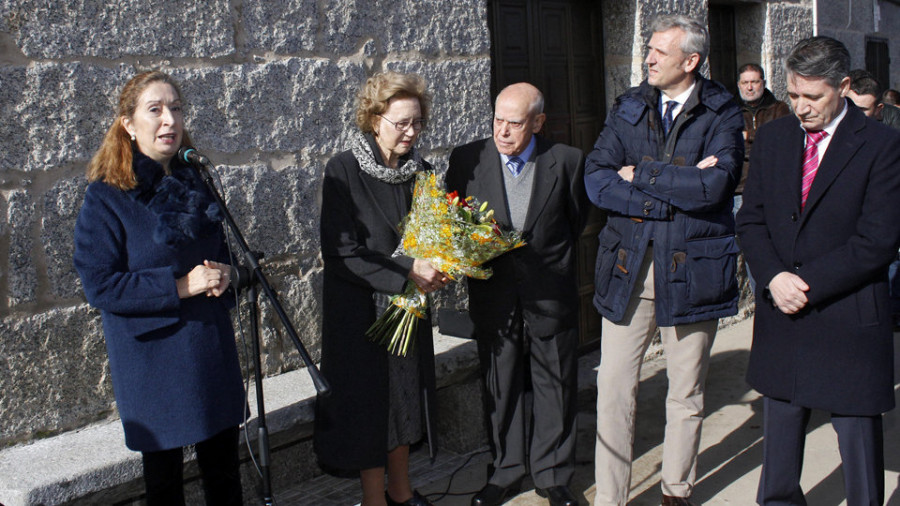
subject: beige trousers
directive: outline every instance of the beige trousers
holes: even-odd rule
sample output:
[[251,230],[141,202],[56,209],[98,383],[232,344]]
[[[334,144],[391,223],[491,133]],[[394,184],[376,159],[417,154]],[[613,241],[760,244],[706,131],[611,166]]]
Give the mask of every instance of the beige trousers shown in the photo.
[[[596,493],[593,506],[625,505],[629,496],[633,452],[636,400],[643,358],[657,329],[655,313],[652,251],[648,251],[623,320],[619,325],[603,320],[601,344],[601,362],[598,369],[597,434],[595,453],[595,471]],[[666,369],[669,385],[666,400],[666,423],[661,478],[662,494],[689,498],[696,478],[697,459],[703,416],[704,391],[710,352],[717,328],[717,320],[659,328],[666,360]]]

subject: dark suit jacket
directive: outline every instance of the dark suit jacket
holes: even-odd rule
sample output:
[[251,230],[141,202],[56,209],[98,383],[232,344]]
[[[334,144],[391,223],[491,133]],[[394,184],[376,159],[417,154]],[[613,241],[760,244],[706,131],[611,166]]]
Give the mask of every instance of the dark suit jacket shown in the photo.
[[[351,151],[346,151],[331,159],[326,166],[323,184],[320,232],[322,256],[324,263],[321,371],[332,387],[331,396],[317,398],[314,443],[320,464],[328,471],[364,469],[386,465],[388,437],[388,352],[385,345],[373,342],[364,333],[379,315],[373,297],[375,291],[396,295],[403,291],[414,259],[406,256],[391,256],[401,239],[398,225],[410,210],[413,180],[397,185],[382,182],[363,172]],[[430,408],[436,406],[434,396],[435,378],[431,320],[427,318],[418,322],[415,349],[411,354],[418,355],[420,381],[426,388]],[[429,420],[436,419],[431,411]]]
[[[805,137],[796,117],[791,116],[772,121],[759,130],[751,156],[751,170],[737,222],[740,241],[759,287],[748,376],[749,384],[766,396],[791,401],[798,405],[849,415],[875,415],[894,407],[893,376],[893,340],[888,302],[887,269],[900,244],[900,133],[867,118],[851,103],[848,112],[838,127],[821,162],[802,213],[800,207],[801,164]],[[783,314],[769,301],[765,288],[776,274],[785,271],[796,273],[809,285],[807,308],[792,316]]]
[[[493,270],[493,276],[486,280],[468,279],[470,311],[478,336],[506,330],[517,303],[521,305],[526,328],[534,338],[548,336],[577,326],[576,242],[582,229],[587,206],[583,178],[584,159],[581,150],[537,137],[533,191],[523,230],[525,246],[504,254],[488,263]],[[461,197],[474,196],[494,210],[498,224],[507,229],[511,228],[500,157],[493,140],[489,137],[457,148],[451,153],[446,180],[448,191],[458,191]]]

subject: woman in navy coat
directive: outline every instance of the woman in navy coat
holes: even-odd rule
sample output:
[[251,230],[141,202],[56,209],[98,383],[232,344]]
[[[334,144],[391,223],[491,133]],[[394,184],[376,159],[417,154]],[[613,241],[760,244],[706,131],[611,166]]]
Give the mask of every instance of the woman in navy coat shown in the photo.
[[[391,356],[385,344],[374,343],[364,333],[386,307],[388,296],[401,293],[408,282],[413,282],[427,293],[444,286],[450,280],[426,261],[405,256],[392,256],[401,239],[398,225],[410,210],[415,171],[432,170],[413,147],[427,120],[428,104],[424,81],[417,75],[388,72],[371,77],[360,92],[356,121],[361,131],[354,136],[352,149],[337,155],[326,164],[323,186],[320,233],[324,268],[323,299],[322,372],[332,385],[332,394],[317,399],[314,444],[320,465],[326,470],[359,473],[363,494],[362,506],[427,505],[427,500],[411,489],[408,476],[409,445],[423,439],[422,427],[434,434],[427,422],[433,420],[435,375],[431,324],[428,318],[418,324],[415,346],[407,356]],[[385,467],[388,475],[388,491],[384,491]]]
[[208,505],[242,505],[238,452],[238,428],[244,419],[244,391],[229,311],[233,304],[227,251],[221,228],[222,213],[195,171],[174,158],[179,148],[191,144],[183,122],[181,93],[174,79],[160,71],[139,73],[126,84],[120,96],[116,118],[88,169],[89,186],[76,224],[74,261],[90,304],[101,311],[114,391],[128,448],[141,452],[148,505],[184,504],[182,484],[183,446],[195,444]]

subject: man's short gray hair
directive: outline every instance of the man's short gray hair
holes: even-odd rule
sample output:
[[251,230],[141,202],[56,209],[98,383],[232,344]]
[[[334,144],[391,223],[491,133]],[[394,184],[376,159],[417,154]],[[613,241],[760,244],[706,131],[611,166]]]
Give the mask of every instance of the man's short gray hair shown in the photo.
[[785,61],[785,68],[788,74],[792,74],[808,78],[823,78],[832,88],[838,88],[842,80],[849,75],[851,58],[848,50],[842,43],[830,37],[824,36],[815,36],[800,41],[792,49]]
[[680,50],[687,55],[694,53],[698,53],[700,58],[696,70],[697,72],[706,60],[709,53],[710,45],[710,40],[708,30],[705,26],[695,19],[682,15],[663,15],[656,18],[652,23],[651,30],[654,33],[666,31],[673,28],[678,28],[685,32],[685,36],[681,44]]

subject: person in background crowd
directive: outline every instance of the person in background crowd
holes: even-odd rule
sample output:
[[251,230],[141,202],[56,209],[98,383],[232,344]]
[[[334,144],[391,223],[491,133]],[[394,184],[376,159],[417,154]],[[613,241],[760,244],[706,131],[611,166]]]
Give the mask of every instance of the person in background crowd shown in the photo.
[[[409,446],[423,439],[427,431],[431,453],[436,452],[433,424],[435,420],[435,378],[432,330],[429,315],[418,325],[413,350],[406,356],[392,355],[384,344],[376,343],[366,336],[366,330],[388,306],[390,295],[402,293],[409,281],[428,294],[446,285],[450,279],[424,260],[392,255],[402,239],[398,225],[410,210],[415,172],[434,169],[415,149],[416,140],[427,124],[430,100],[424,80],[419,75],[388,72],[369,77],[359,94],[355,121],[359,131],[352,139],[352,148],[335,156],[326,164],[322,193],[320,240],[324,268],[321,372],[331,382],[332,394],[317,397],[313,445],[321,465],[326,471],[359,473],[363,495],[362,506],[423,506],[431,503],[411,488],[408,474]],[[387,490],[383,489],[387,470]]]
[[101,311],[114,392],[128,448],[141,452],[148,505],[183,505],[183,447],[195,444],[207,505],[243,505],[238,453],[239,427],[245,416],[245,397],[229,309],[235,304],[229,288],[232,271],[221,225],[223,215],[196,171],[175,157],[179,148],[192,146],[184,124],[182,95],[174,78],[157,70],[134,76],[122,89],[115,118],[87,171],[89,184],[75,228],[74,264],[80,276],[88,302]]
[[900,129],[900,109],[893,107],[885,108],[882,99],[881,86],[875,78],[868,72],[862,69],[850,70],[850,88],[847,92],[847,96],[865,115],[896,129]]
[[[577,392],[578,299],[576,273],[576,244],[586,217],[582,152],[575,148],[549,141],[538,135],[544,123],[543,95],[529,83],[516,83],[502,90],[496,100],[493,123],[493,138],[482,139],[452,150],[446,180],[447,191],[458,191],[460,198],[471,196],[490,203],[500,226],[521,231],[526,244],[487,263],[494,272],[487,280],[468,279],[470,309],[486,391],[486,410],[490,422],[493,464],[487,485],[472,498],[473,506],[494,506],[516,494],[524,476],[530,472],[539,495],[547,497],[552,506],[576,506],[578,502],[568,485],[575,471]],[[525,396],[529,377],[533,394],[533,408],[526,410]],[[525,430],[530,418],[531,431]]]
[[734,208],[735,214],[741,205],[741,198],[749,167],[749,157],[753,142],[758,128],[769,121],[790,114],[790,107],[784,102],[777,100],[773,93],[766,87],[765,75],[762,67],[754,63],[749,63],[740,67],[738,85],[742,112],[745,126],[744,139],[745,143],[744,158],[741,179],[736,189]]
[[893,89],[886,89],[882,95],[882,99],[883,103],[895,106],[895,107],[900,106],[900,91]]
[[596,206],[608,212],[608,221],[599,238],[594,304],[603,317],[600,364],[598,369],[597,436],[595,455],[596,496],[594,506],[626,505],[630,488],[637,392],[643,358],[656,331],[660,332],[667,362],[666,430],[661,475],[663,506],[689,505],[696,477],[697,460],[703,416],[706,373],[719,318],[736,314],[738,297],[732,196],[741,174],[744,123],[740,109],[723,85],[704,79],[698,72],[710,49],[707,27],[686,16],[662,16],[654,21],[646,59],[648,79],[618,97],[586,162],[585,177],[587,195]]
[[747,382],[764,396],[762,468],[756,501],[762,505],[806,505],[800,482],[807,426],[812,408],[830,412],[840,451],[847,505],[881,505],[884,501],[884,460],[882,414],[894,407],[894,350],[888,306],[888,266],[900,247],[900,206],[896,205],[900,187],[900,133],[868,118],[845,97],[850,88],[850,52],[836,39],[819,36],[797,42],[786,59],[787,88],[794,115],[765,124],[757,134],[743,206],[738,215],[738,232],[744,252],[763,290],[758,294]]
[[[742,204],[742,196],[749,169],[749,158],[756,132],[759,127],[767,122],[790,114],[790,108],[786,103],[778,100],[766,86],[765,74],[761,66],[754,63],[749,63],[740,67],[738,85],[741,105],[745,126],[744,137],[745,147],[741,178],[735,191],[733,211],[735,216]],[[752,293],[756,291],[754,279],[748,267],[747,273]]]

